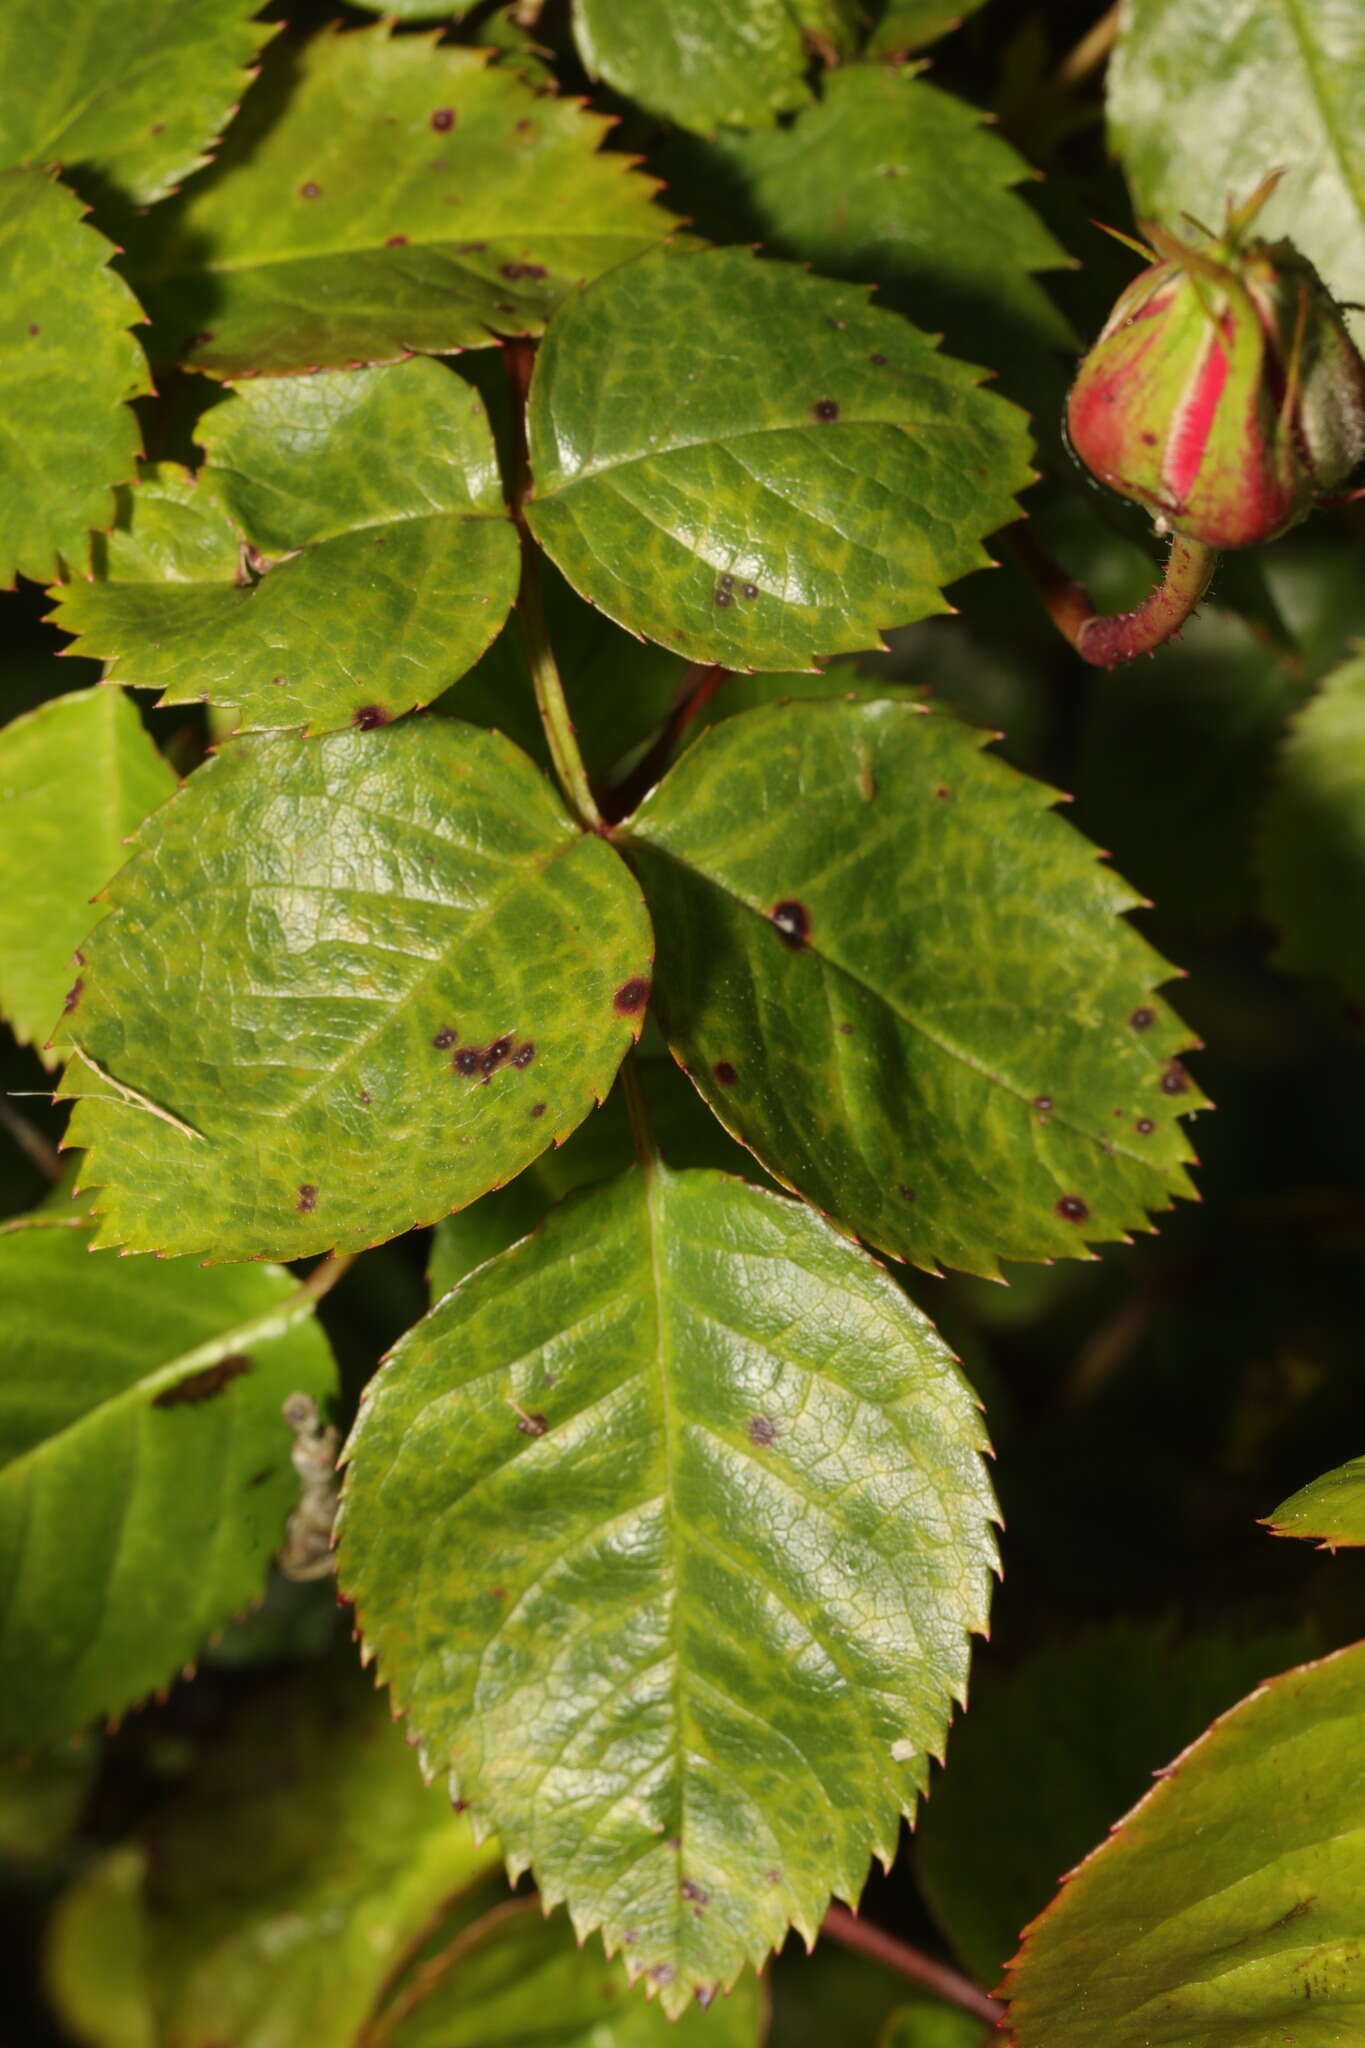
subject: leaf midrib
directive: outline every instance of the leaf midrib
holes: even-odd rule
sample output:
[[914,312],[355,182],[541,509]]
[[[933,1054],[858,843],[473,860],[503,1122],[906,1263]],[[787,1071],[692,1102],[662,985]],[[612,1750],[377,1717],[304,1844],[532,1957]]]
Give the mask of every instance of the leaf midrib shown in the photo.
[[1323,130],[1339,168],[1343,184],[1354,200],[1357,212],[1365,222],[1365,185],[1360,182],[1320,77],[1319,54],[1308,31],[1301,0],[1282,0],[1285,18],[1295,44],[1313,102],[1319,114]]
[[[375,254],[391,255],[395,267],[413,252],[450,250],[458,254],[463,246],[480,234],[476,224],[459,237],[412,237],[398,246],[380,238],[357,245],[333,245],[324,248],[264,254],[236,259],[207,260],[191,267],[157,269],[140,265],[129,266],[139,285],[161,284],[282,267],[294,263],[336,259],[343,260]],[[504,246],[525,252],[528,234],[534,234],[534,250],[544,250],[560,242],[585,243],[639,241],[652,250],[663,237],[647,239],[643,228],[578,230],[560,229],[535,230],[496,229],[484,230],[488,250]],[[484,275],[469,264],[452,261],[452,267],[481,286],[515,298],[523,280]],[[530,279],[534,285],[554,286],[556,279]],[[521,297],[531,299],[534,295],[523,290]]]
[[[909,1029],[918,1033],[938,1051],[1032,1108],[1035,1093],[988,1067],[974,1055],[941,1036],[918,1017],[911,1014],[853,968],[836,959],[812,941],[802,949],[881,1004]],[[635,835],[623,831],[617,834],[618,842],[630,843],[632,836],[651,851],[664,856],[748,912],[767,927],[771,924],[767,911],[748,900],[723,881],[643,831]],[[1117,1138],[1101,1137],[1054,1107],[1048,1120],[1080,1136],[1110,1157],[1118,1155],[1148,1171],[1160,1171],[1159,1164],[1151,1155],[1137,1152]]]

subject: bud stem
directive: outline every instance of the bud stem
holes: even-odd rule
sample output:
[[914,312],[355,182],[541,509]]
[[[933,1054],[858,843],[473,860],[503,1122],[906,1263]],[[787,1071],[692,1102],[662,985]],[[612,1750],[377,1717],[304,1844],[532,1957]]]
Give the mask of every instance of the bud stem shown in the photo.
[[1139,606],[1128,612],[1110,615],[1098,613],[1084,588],[1068,578],[1025,527],[1013,535],[1017,557],[1040,593],[1053,623],[1087,663],[1107,669],[1154,650],[1179,631],[1206,592],[1218,558],[1217,552],[1203,543],[1175,535],[1161,582]]

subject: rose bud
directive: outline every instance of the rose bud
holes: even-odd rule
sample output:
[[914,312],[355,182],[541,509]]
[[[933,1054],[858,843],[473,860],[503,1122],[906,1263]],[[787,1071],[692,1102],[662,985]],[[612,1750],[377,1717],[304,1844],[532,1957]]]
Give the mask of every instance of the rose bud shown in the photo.
[[1187,245],[1157,227],[1144,229],[1151,247],[1133,244],[1157,259],[1123,292],[1095,345],[1081,363],[1067,405],[1067,427],[1074,452],[1103,483],[1152,509],[1159,527],[1215,550],[1245,547],[1271,539],[1304,518],[1318,499],[1337,488],[1365,456],[1365,366],[1331,297],[1311,263],[1289,243],[1248,238],[1247,228],[1277,180],[1271,178],[1241,208],[1230,208],[1223,235]]

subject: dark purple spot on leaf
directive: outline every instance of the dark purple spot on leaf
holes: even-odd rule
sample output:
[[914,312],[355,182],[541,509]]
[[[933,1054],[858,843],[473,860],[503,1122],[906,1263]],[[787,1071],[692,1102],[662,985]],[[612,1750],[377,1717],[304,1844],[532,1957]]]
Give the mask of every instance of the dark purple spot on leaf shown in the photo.
[[375,705],[367,705],[357,709],[353,715],[352,722],[358,729],[369,731],[389,723],[389,715],[382,707]]
[[477,1049],[470,1047],[460,1049],[455,1053],[452,1064],[457,1073],[468,1076],[477,1072],[480,1064],[480,1055]]
[[385,246],[391,247],[396,246],[407,246],[410,238],[404,234],[395,234],[386,238]]
[[1090,1213],[1087,1203],[1080,1196],[1069,1194],[1059,1198],[1055,1206],[1057,1215],[1065,1220],[1074,1224],[1081,1224],[1088,1220]]
[[951,789],[946,785],[941,784],[935,787],[934,794],[937,800],[944,801],[950,800],[951,796]]
[[822,398],[815,403],[812,409],[814,417],[824,424],[838,419],[839,414],[838,402],[831,398]]
[[913,1203],[917,1198],[914,1190],[906,1184],[899,1184],[897,1192],[903,1200]]
[[506,1588],[498,1585],[490,1589],[492,1597],[496,1600],[502,1600],[506,1598]]
[[757,598],[759,594],[759,588],[755,583],[747,582],[741,586],[741,596],[745,599],[751,601]]
[[649,1973],[652,1980],[661,1986],[671,1983],[676,1975],[675,1967],[670,1964],[664,1963],[654,1967]]
[[1155,1120],[1144,1116],[1137,1119],[1134,1127],[1138,1134],[1146,1136],[1152,1134],[1156,1128]]
[[806,907],[797,899],[785,899],[778,902],[769,913],[769,918],[783,943],[792,951],[801,951],[808,942],[810,934],[810,918]]
[[544,1114],[546,1106],[543,1101],[532,1106],[529,1113],[533,1119],[541,1117]]
[[528,1041],[521,1045],[513,1055],[512,1064],[519,1069],[525,1069],[534,1060],[536,1053],[536,1047],[534,1042]]
[[750,1441],[756,1445],[765,1447],[775,1443],[778,1434],[776,1426],[769,1417],[756,1413],[750,1419],[747,1425],[747,1434]]
[[613,998],[613,1007],[618,1014],[625,1015],[635,1014],[643,1010],[647,1004],[650,992],[650,982],[643,978],[634,978],[617,989]]
[[714,593],[714,604],[720,608],[728,608],[733,602],[733,592],[723,584],[718,585]]
[[729,1087],[735,1085],[738,1079],[737,1071],[733,1064],[727,1061],[719,1061],[713,1065],[713,1074],[716,1081],[720,1086]]
[[37,323],[29,323],[28,332],[31,337],[35,337],[39,335],[41,331],[41,326]]
[[1131,1013],[1129,1020],[1131,1027],[1139,1031],[1144,1031],[1150,1028],[1156,1021],[1156,1012],[1149,1006],[1140,1006]]
[[544,279],[548,274],[545,266],[528,262],[510,262],[500,266],[500,274],[510,281],[525,279],[537,280]]
[[1054,1105],[1053,1098],[1045,1094],[1040,1094],[1033,1099],[1033,1105],[1041,1117],[1045,1118],[1052,1112]]
[[888,360],[884,353],[878,352],[872,352],[869,357],[869,361],[876,366],[885,366]]
[[313,181],[307,181],[300,188],[300,196],[311,200],[321,196],[321,187]]
[[852,1023],[846,1022],[842,1022],[838,1028],[841,1035],[853,1035],[854,1027]]
[[266,1467],[251,1475],[247,1483],[249,1490],[257,1488],[268,1481],[273,1475],[275,1467]]
[[252,1370],[252,1359],[246,1355],[234,1354],[198,1371],[163,1389],[153,1397],[151,1406],[167,1408],[204,1402],[220,1394],[233,1380]]
[[369,1106],[372,1101],[372,1095],[367,1091],[362,1089],[359,1093],[358,1099],[362,1106]]
[[299,1213],[311,1213],[315,1209],[317,1200],[317,1188],[311,1184],[304,1184],[299,1187],[296,1208]]
[[679,1887],[681,1896],[693,1903],[705,1906],[709,1901],[709,1894],[699,1885],[691,1879],[683,1879]]
[[456,117],[453,109],[446,107],[442,107],[435,110],[430,117],[430,127],[437,132],[447,132],[454,127]]
[[1188,1092],[1191,1084],[1187,1073],[1179,1061],[1172,1059],[1163,1072],[1160,1084],[1162,1092],[1170,1096],[1177,1096]]
[[78,977],[66,994],[63,1001],[63,1014],[68,1014],[75,1010],[80,1001],[83,990],[83,979]]
[[516,1427],[522,1433],[531,1437],[542,1437],[547,1431],[548,1425],[544,1416],[539,1414],[522,1414],[518,1416]]
[[504,1036],[491,1043],[481,1057],[480,1062],[481,1070],[486,1074],[490,1074],[496,1070],[507,1057],[511,1050],[513,1041],[510,1037]]
[[765,1872],[766,1881],[774,1885],[781,1883],[784,1875],[779,1867],[769,1867]]
[[455,1044],[458,1034],[454,1027],[445,1027],[434,1035],[432,1043],[435,1048],[442,1050],[448,1049]]

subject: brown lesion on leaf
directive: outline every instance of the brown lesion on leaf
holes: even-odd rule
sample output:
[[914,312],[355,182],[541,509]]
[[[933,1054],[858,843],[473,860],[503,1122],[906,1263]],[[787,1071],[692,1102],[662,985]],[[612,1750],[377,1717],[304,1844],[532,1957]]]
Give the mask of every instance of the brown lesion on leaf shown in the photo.
[[778,1432],[777,1426],[771,1418],[761,1414],[755,1414],[749,1419],[746,1432],[750,1441],[757,1446],[765,1448],[770,1446],[777,1440]]
[[77,977],[72,986],[67,992],[63,1001],[63,1014],[69,1014],[75,1010],[80,1002],[84,987],[83,978]]
[[1090,1213],[1089,1206],[1081,1196],[1073,1194],[1065,1194],[1057,1200],[1055,1207],[1056,1214],[1065,1221],[1078,1225],[1085,1223],[1089,1219]]
[[232,1354],[191,1374],[154,1394],[151,1405],[157,1408],[170,1408],[182,1405],[195,1405],[211,1399],[222,1393],[231,1382],[249,1372],[253,1365],[252,1359],[246,1354]]
[[713,1064],[713,1075],[715,1080],[721,1087],[732,1087],[738,1082],[738,1074],[734,1065],[728,1061],[721,1060]]
[[1179,1060],[1171,1059],[1162,1072],[1160,1083],[1161,1091],[1168,1096],[1180,1096],[1190,1091],[1191,1083],[1188,1074]]
[[303,1184],[299,1186],[296,1204],[296,1211],[301,1214],[310,1214],[316,1209],[318,1190],[314,1184]]
[[645,1009],[649,1000],[651,984],[647,978],[635,977],[623,984],[614,992],[613,1007],[618,1016],[636,1015]]
[[519,1432],[530,1437],[537,1438],[546,1434],[549,1426],[544,1415],[517,1410],[516,1428]]
[[797,899],[781,899],[769,910],[768,917],[782,942],[790,951],[802,951],[809,942],[811,930],[810,914],[805,905]]
[[1151,1028],[1156,1021],[1156,1011],[1148,1005],[1141,1005],[1133,1010],[1129,1018],[1130,1027],[1138,1031],[1145,1031]]

